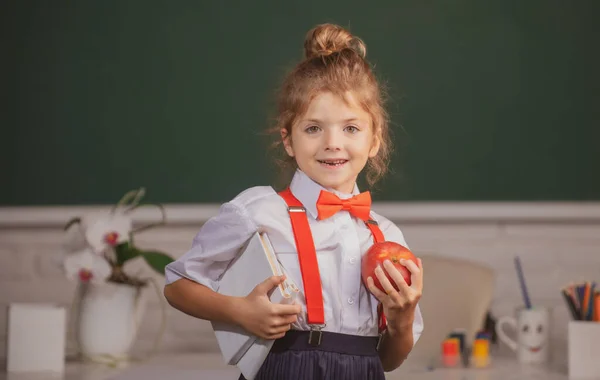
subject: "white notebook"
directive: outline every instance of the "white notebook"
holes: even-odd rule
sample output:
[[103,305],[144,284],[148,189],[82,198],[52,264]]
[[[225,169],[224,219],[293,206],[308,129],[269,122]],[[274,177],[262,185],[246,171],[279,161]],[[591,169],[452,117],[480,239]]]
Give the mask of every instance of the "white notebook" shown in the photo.
[[[271,276],[285,274],[278,260],[266,233],[256,233],[251,238],[242,252],[229,266],[219,281],[217,292],[225,295],[241,297],[246,296],[260,283]],[[245,331],[241,327],[220,322],[212,322],[212,326],[216,336],[222,356],[227,364],[238,366],[241,371],[248,380],[253,379],[272,346],[273,341],[265,341]],[[287,276],[285,281],[272,292],[270,299],[272,303],[289,304],[293,302],[298,291],[297,286]]]

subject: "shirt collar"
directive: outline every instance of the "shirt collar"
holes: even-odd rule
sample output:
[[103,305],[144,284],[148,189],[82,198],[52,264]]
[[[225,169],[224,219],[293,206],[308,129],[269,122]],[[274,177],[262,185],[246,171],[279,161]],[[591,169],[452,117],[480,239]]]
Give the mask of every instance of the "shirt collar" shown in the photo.
[[320,194],[321,190],[329,191],[342,199],[347,199],[360,193],[356,183],[351,194],[342,193],[332,189],[328,189],[323,187],[314,181],[299,169],[297,169],[291,182],[290,189],[292,193],[302,204],[315,220],[318,215],[316,204]]

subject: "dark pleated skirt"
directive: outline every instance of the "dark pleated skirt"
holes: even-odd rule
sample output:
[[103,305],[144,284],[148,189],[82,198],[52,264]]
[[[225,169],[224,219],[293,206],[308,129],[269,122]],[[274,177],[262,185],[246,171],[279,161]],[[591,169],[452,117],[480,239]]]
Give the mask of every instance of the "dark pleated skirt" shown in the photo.
[[[308,344],[308,332],[291,330],[284,337],[275,341],[271,350],[254,380],[280,380],[284,379],[309,380],[385,380],[384,371],[377,352],[378,337],[368,337],[326,332],[323,332],[321,343],[318,347]],[[239,380],[246,380],[244,376],[240,375]]]

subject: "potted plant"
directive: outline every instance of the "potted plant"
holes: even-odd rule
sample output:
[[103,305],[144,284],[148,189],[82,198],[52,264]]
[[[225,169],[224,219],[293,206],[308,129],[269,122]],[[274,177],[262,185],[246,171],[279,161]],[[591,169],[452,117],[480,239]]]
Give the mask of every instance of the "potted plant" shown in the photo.
[[[154,285],[159,297],[162,293],[151,277],[143,277],[129,273],[125,269],[125,264],[134,259],[141,259],[155,272],[164,275],[165,266],[174,260],[167,254],[156,250],[141,249],[134,244],[134,235],[166,223],[166,215],[163,207],[159,205],[140,203],[146,191],[142,188],[128,192],[111,210],[96,212],[73,218],[66,223],[67,243],[68,251],[63,262],[64,271],[67,277],[78,282],[79,286],[74,304],[76,321],[75,331],[80,355],[85,359],[103,362],[113,363],[128,359],[130,350],[137,334],[145,307],[141,291],[150,284]],[[140,206],[157,206],[162,216],[159,222],[134,228],[132,220],[132,213]]]

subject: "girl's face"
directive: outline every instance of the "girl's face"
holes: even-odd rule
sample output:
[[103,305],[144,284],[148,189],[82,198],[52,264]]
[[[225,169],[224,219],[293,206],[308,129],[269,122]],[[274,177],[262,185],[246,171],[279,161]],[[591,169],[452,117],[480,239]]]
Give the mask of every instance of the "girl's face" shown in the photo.
[[379,150],[380,140],[373,132],[372,121],[368,113],[364,111],[356,101],[352,93],[348,93],[345,100],[329,92],[322,92],[311,101],[305,114],[300,117],[292,127],[290,137],[285,129],[280,130],[286,152],[295,159],[299,168],[313,180],[326,188],[332,189],[345,193],[351,193],[354,187],[358,175],[365,166],[368,159],[375,156]]

